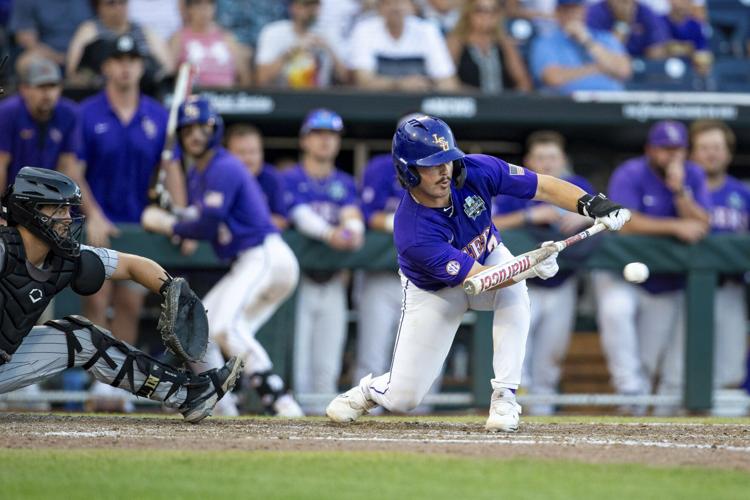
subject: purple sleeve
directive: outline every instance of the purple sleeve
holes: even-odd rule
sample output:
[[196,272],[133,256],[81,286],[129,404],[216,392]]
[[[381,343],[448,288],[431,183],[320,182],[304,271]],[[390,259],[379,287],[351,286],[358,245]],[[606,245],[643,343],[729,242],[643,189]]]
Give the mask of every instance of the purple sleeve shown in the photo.
[[666,22],[652,10],[648,7],[641,4],[639,8],[643,9],[643,19],[646,31],[649,35],[648,40],[648,47],[665,43],[671,39],[669,28]]
[[499,163],[500,182],[498,190],[492,194],[497,195],[504,194],[518,198],[525,199],[531,199],[536,195],[538,180],[537,174],[532,171],[525,168],[496,159]]
[[272,194],[269,198],[269,204],[272,213],[286,217],[288,216],[288,210],[285,201],[285,193],[284,184],[281,178],[277,175],[272,175],[273,180],[271,189],[273,190]]
[[605,0],[596,4],[590,5],[588,8],[586,18],[586,23],[589,28],[605,31],[611,30],[612,26],[612,17],[609,13]]
[[173,231],[178,236],[196,239],[212,239],[217,230],[219,223],[225,220],[237,195],[238,184],[234,183],[232,175],[227,176],[207,176],[207,182],[201,199],[195,203],[199,211],[197,218],[190,220],[178,222],[174,227]]
[[634,210],[640,210],[641,196],[632,178],[632,173],[629,173],[622,164],[614,172],[609,182],[608,191],[608,197],[615,202],[621,204],[623,207]]
[[428,245],[413,246],[406,249],[404,255],[410,262],[419,267],[424,274],[450,287],[458,286],[464,281],[475,261],[471,256],[453,247],[445,242]]
[[694,43],[696,51],[705,51],[710,50],[708,46],[706,35],[706,26],[701,22],[697,20],[691,20],[691,37]]
[[346,187],[346,196],[342,199],[340,204],[342,207],[345,206],[356,205],[359,209],[359,201],[357,189],[354,180],[350,176],[346,176],[343,180]]

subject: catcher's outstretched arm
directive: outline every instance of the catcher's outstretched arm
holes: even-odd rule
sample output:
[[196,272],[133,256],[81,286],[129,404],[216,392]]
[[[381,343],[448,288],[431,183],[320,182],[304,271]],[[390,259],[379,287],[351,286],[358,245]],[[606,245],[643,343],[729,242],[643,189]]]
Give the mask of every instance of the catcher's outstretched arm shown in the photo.
[[158,294],[162,285],[169,277],[168,273],[157,263],[150,259],[136,255],[118,252],[119,258],[117,267],[112,276],[112,280],[131,280],[136,282],[147,288],[154,293]]

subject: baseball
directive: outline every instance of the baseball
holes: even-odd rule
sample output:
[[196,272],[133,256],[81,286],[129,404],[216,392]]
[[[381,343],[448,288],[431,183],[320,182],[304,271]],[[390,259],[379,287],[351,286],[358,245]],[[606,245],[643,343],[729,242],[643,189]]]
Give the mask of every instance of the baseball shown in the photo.
[[631,262],[624,267],[623,271],[623,275],[625,279],[629,282],[634,283],[641,283],[647,280],[649,276],[649,269],[644,263],[638,262]]

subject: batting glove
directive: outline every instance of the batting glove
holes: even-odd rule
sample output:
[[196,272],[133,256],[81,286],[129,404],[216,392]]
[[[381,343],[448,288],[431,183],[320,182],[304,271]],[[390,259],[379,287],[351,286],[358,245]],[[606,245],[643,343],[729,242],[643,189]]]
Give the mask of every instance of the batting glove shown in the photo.
[[[556,275],[559,270],[559,266],[556,259],[557,259],[559,252],[556,252],[532,267],[532,269],[537,277],[544,280],[548,279]],[[554,241],[548,241],[541,244],[542,247],[554,245]]]
[[625,223],[629,221],[631,217],[631,211],[609,200],[604,194],[600,193],[595,196],[588,194],[581,197],[577,203],[578,212],[582,215],[594,218],[596,223],[601,222],[611,231],[617,231],[621,229]]

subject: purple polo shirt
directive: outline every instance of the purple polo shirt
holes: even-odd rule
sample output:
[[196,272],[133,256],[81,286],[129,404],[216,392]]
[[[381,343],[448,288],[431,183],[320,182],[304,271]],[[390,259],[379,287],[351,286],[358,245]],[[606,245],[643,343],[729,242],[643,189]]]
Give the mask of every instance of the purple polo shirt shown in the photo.
[[742,182],[731,176],[727,176],[724,184],[717,189],[710,192],[711,200],[711,207],[710,216],[712,233],[716,234],[729,233],[747,233],[749,229],[750,201],[750,189]]
[[391,154],[384,154],[373,157],[365,168],[362,182],[360,198],[363,213],[368,226],[372,216],[378,212],[394,213],[402,199],[405,191],[396,177]]
[[336,169],[328,176],[322,179],[313,178],[307,175],[301,165],[296,166],[281,173],[285,183],[286,191],[285,195],[287,206],[290,211],[295,207],[299,205],[307,204],[330,224],[339,225],[339,213],[342,206],[357,205],[357,192],[353,176]]
[[128,124],[123,124],[113,110],[104,91],[81,102],[82,151],[80,156],[86,163],[86,178],[94,196],[106,215],[114,223],[139,223],[141,214],[148,202],[148,187],[153,172],[161,160],[161,153],[165,143],[167,112],[158,102],[141,94],[136,112]]
[[64,97],[59,100],[49,121],[45,123],[36,122],[29,113],[19,94],[0,101],[0,151],[10,154],[10,162],[8,168],[7,183],[12,184],[19,170],[25,166],[53,169],[57,168],[60,155],[66,153],[76,154],[80,148],[80,132],[77,105]]
[[[631,56],[642,58],[649,47],[667,42],[670,38],[667,26],[664,22],[652,9],[645,5],[637,3],[635,18],[630,25],[631,30],[626,43],[626,49]],[[589,28],[608,31],[612,30],[616,21],[608,3],[604,0],[588,7],[586,22]]]
[[220,147],[203,171],[193,168],[188,172],[188,202],[194,210],[192,217],[183,219],[175,225],[173,230],[176,235],[186,238],[209,240],[217,256],[223,260],[232,260],[242,251],[262,244],[267,235],[278,232],[271,221],[270,212],[259,184],[255,178],[236,157]]
[[[611,199],[627,208],[652,217],[677,217],[677,212],[673,199],[673,195],[655,169],[650,166],[646,157],[642,156],[627,161],[615,169],[610,179],[608,195]],[[691,191],[696,202],[706,210],[710,210],[711,202],[703,170],[696,164],[690,161],[686,161],[685,168],[685,187]],[[677,290],[684,288],[684,277],[675,275],[653,274],[642,286],[651,293],[658,293]]]
[[266,199],[271,213],[287,218],[288,214],[286,203],[284,198],[285,192],[284,182],[279,171],[273,166],[269,164],[264,164],[256,178]]
[[498,158],[486,155],[472,154],[464,158],[467,169],[467,180],[461,190],[451,186],[451,206],[444,208],[429,208],[417,203],[410,194],[405,195],[395,214],[394,237],[400,269],[405,276],[419,288],[430,291],[436,291],[446,287],[455,287],[463,282],[475,262],[482,264],[500,242],[500,236],[491,219],[492,198],[500,194],[529,199],[534,197],[537,187],[537,174],[521,167],[509,164]]

